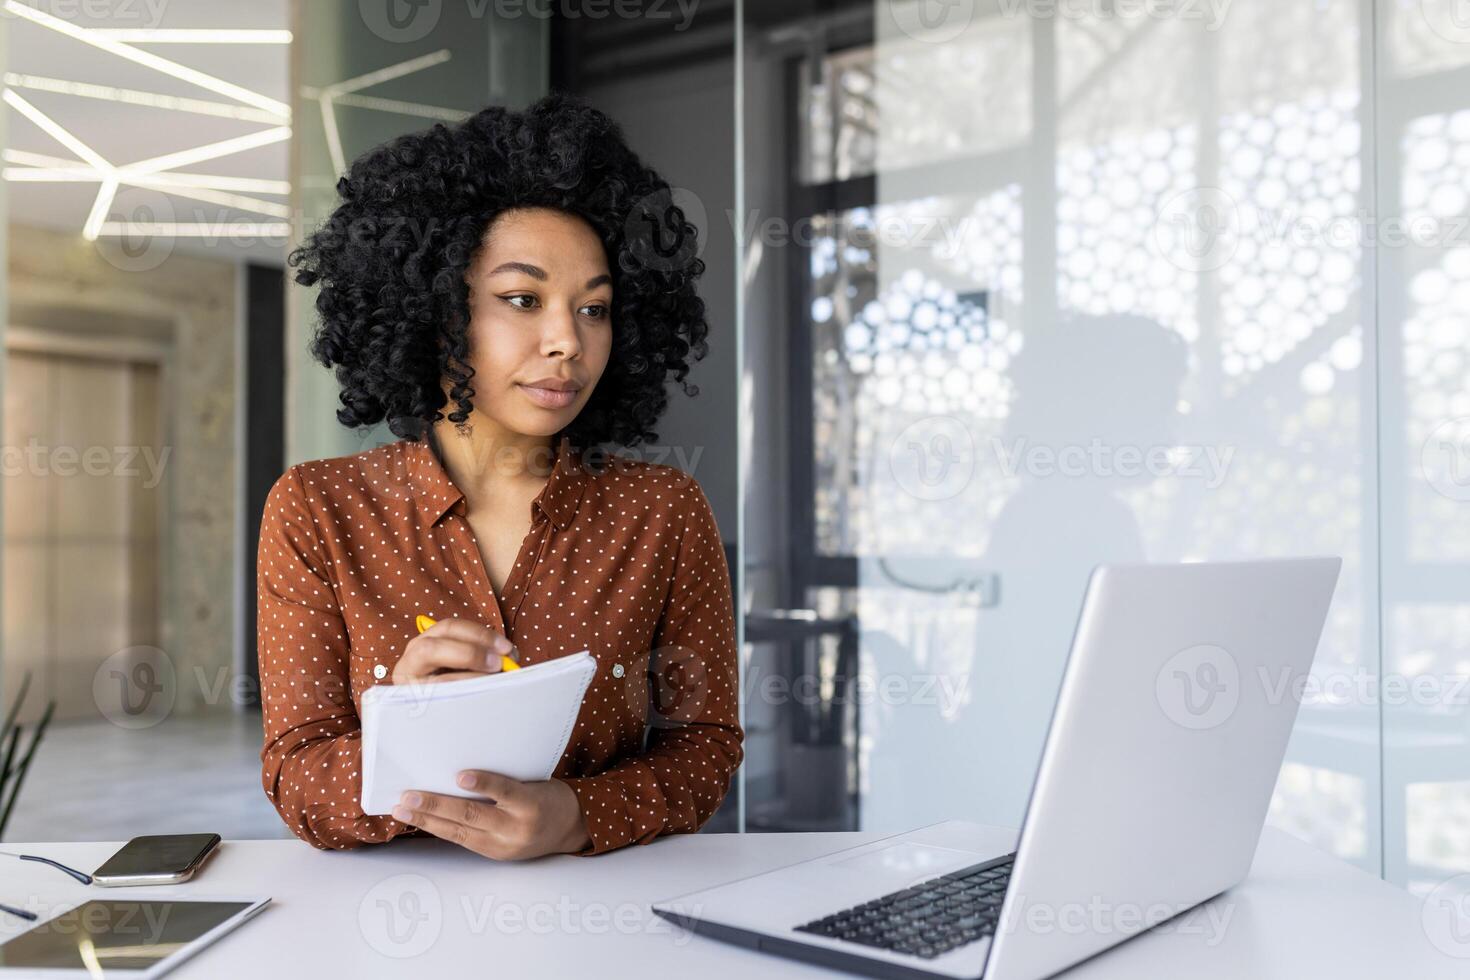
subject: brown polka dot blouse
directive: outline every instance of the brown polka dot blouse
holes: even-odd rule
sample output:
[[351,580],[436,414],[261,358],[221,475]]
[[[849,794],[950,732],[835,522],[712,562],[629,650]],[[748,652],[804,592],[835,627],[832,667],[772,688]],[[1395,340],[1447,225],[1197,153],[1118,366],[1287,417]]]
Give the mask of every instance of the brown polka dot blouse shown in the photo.
[[673,467],[614,456],[594,468],[562,438],[550,477],[531,508],[531,526],[497,600],[465,514],[465,501],[428,443],[403,441],[346,457],[297,464],[275,482],[264,509],[258,552],[258,639],[263,707],[262,780],[266,794],[293,832],[318,848],[351,848],[418,831],[388,816],[367,816],[361,812],[359,698],[372,685],[390,683],[394,664],[416,631],[416,615],[476,620],[505,633],[526,665],[589,649],[599,664],[555,776],[568,783],[580,802],[591,842],[580,854],[593,854],[701,827],[718,807],[743,756],[732,597],[728,567],[711,507],[695,479]]

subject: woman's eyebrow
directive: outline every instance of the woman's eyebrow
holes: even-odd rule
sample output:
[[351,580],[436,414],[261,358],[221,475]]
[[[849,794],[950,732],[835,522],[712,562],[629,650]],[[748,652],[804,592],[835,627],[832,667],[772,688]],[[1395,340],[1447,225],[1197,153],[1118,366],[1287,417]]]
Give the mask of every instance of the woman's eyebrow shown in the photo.
[[521,272],[541,281],[545,281],[548,277],[546,271],[532,264],[515,261],[509,261],[501,264],[487,274],[489,276],[497,275],[503,272]]
[[[518,261],[512,261],[503,263],[487,273],[487,277],[497,275],[503,272],[521,272],[543,282],[547,280],[548,276],[545,270],[532,264]],[[612,282],[611,274],[602,274],[589,279],[584,288],[589,290],[599,285]]]

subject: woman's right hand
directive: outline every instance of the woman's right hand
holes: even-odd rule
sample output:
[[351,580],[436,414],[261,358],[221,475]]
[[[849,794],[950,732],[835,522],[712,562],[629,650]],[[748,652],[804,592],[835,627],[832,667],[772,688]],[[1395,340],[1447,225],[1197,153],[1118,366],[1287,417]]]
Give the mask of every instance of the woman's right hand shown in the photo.
[[501,656],[506,655],[518,660],[514,646],[501,632],[479,623],[458,619],[445,619],[410,640],[392,673],[393,685],[457,680],[501,671]]

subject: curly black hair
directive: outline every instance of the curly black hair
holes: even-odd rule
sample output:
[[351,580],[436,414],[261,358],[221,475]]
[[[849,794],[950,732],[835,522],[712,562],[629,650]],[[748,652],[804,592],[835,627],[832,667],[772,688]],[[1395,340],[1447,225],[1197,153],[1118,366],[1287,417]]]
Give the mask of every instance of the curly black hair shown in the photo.
[[337,419],[348,428],[383,422],[399,437],[416,441],[440,418],[464,426],[472,409],[467,270],[496,215],[513,208],[549,208],[584,219],[603,241],[613,282],[612,348],[607,367],[586,405],[562,433],[578,448],[608,444],[629,447],[658,438],[653,427],[667,406],[666,381],[671,374],[687,395],[699,392],[687,379],[691,362],[707,355],[705,308],[695,286],[706,265],[697,256],[697,230],[674,202],[670,185],[633,153],[616,123],[575,95],[553,92],[521,111],[489,106],[457,125],[440,124],[387,142],[356,159],[337,185],[341,203],[288,259],[298,285],[320,287],[315,303],[320,322],[309,347],[314,358],[334,370],[341,389]]

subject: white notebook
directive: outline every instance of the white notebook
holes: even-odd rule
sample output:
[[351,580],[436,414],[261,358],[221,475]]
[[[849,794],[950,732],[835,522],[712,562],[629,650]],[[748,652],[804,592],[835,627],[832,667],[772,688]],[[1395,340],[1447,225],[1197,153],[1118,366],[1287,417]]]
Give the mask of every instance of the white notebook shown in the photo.
[[588,650],[517,669],[459,681],[375,686],[362,694],[362,810],[369,815],[389,814],[405,790],[420,790],[461,797],[474,796],[456,785],[457,774],[464,769],[488,770],[528,782],[549,779],[564,752],[597,663]]

